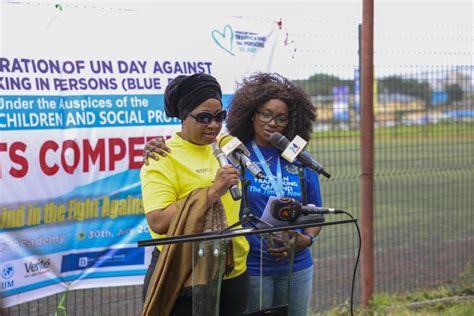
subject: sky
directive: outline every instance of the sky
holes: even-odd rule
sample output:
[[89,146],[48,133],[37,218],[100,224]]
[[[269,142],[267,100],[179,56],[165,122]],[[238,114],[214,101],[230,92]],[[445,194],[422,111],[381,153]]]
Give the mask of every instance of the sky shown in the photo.
[[[417,73],[428,70],[445,69],[454,66],[472,66],[474,53],[474,1],[431,1],[375,0],[374,5],[374,61],[376,74],[382,76],[394,73]],[[242,19],[282,19],[287,29],[291,45],[291,49],[295,49],[294,60],[290,67],[285,69],[283,64],[279,66],[288,77],[295,79],[302,79],[315,72],[331,73],[343,77],[353,77],[354,68],[359,64],[358,47],[359,43],[358,26],[362,21],[362,1],[349,0],[277,1],[262,1],[254,2],[245,0],[237,2],[226,0],[207,2],[211,6],[227,6],[229,11],[244,11]],[[204,3],[196,0],[192,3]]]
[[[444,68],[455,65],[473,65],[474,45],[474,2],[470,1],[375,1],[374,10],[374,62],[377,74],[382,75],[398,72],[407,73],[435,67]],[[307,1],[301,7],[306,9],[297,10],[287,17],[288,27],[295,41],[295,47],[299,50],[295,56],[298,60],[298,68],[286,71],[290,77],[303,77],[306,70],[311,69],[336,73],[341,76],[352,76],[352,68],[358,64],[358,25],[362,20],[362,1]],[[266,14],[271,14],[272,8],[267,8]]]
[[[362,1],[348,0],[277,1],[261,0],[257,2],[248,0],[238,1],[222,0],[216,1],[178,0],[183,6],[183,10],[172,14],[185,16],[194,12],[186,7],[200,8],[199,14],[205,19],[216,19],[218,15],[238,16],[244,21],[267,21],[271,24],[280,19],[288,36],[288,49],[291,53],[293,59],[291,63],[281,58],[273,62],[273,66],[288,77],[294,79],[303,79],[317,72],[329,73],[348,78],[352,77],[359,61],[358,48],[358,26],[362,21]],[[430,69],[442,69],[459,65],[466,66],[473,65],[474,45],[474,1],[430,1],[376,0],[374,6],[375,13],[374,34],[374,60],[376,74],[382,76],[394,73],[407,73]],[[36,1],[62,4],[71,3],[107,4],[118,3],[115,1]],[[121,1],[122,5],[145,3],[171,3],[161,1]],[[188,27],[185,22],[177,23],[174,27]],[[18,0],[6,0],[6,2],[25,2]]]

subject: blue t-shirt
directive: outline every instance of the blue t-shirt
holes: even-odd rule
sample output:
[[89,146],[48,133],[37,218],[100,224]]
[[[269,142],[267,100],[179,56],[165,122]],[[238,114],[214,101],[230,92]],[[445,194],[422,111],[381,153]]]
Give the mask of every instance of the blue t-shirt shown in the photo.
[[[280,161],[283,183],[284,195],[301,201],[301,194],[300,181],[298,171],[298,162],[292,164],[280,157],[280,153],[276,148],[272,147],[267,148],[258,146],[272,173],[276,178],[278,161]],[[256,179],[247,171],[244,177],[251,182],[248,187],[248,191],[249,208],[254,215],[260,218],[270,196],[277,196],[270,180],[267,175],[261,179]],[[250,251],[247,257],[247,267],[249,275],[254,276],[260,275],[260,259],[261,237],[258,234],[246,236],[250,246]],[[267,276],[278,273],[284,273],[289,271],[289,259],[278,261],[272,256],[268,252],[267,242],[263,242],[262,274]],[[321,207],[322,203],[318,175],[311,169],[305,168],[305,175],[308,203]],[[312,258],[309,248],[296,253],[294,260],[293,271],[299,271],[308,268],[312,265]],[[264,171],[257,156],[252,148],[251,143],[247,143],[246,146],[251,154],[250,159],[257,164]],[[241,204],[240,216],[243,216],[243,204]]]

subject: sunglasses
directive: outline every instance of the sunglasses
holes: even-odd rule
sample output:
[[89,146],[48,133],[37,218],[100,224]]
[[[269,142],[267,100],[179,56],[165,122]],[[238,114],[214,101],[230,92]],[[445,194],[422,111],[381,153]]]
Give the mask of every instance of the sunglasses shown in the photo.
[[205,125],[207,125],[211,123],[213,119],[218,123],[222,123],[226,118],[227,112],[226,110],[222,110],[213,115],[212,113],[208,112],[200,112],[196,114],[189,113],[189,115],[199,123]]

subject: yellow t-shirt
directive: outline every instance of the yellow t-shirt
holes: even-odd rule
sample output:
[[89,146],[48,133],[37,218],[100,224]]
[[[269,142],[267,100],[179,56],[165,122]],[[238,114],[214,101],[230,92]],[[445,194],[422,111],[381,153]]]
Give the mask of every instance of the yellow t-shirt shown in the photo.
[[[171,204],[185,197],[192,191],[198,188],[203,188],[211,186],[219,166],[217,159],[213,156],[211,145],[198,145],[190,143],[181,138],[178,133],[165,143],[172,150],[166,157],[162,157],[157,161],[150,159],[149,166],[143,165],[140,175],[141,179],[143,203],[145,214],[158,209],[163,209],[167,207]],[[226,279],[235,277],[246,271],[246,257],[249,250],[249,245],[245,237],[233,237],[234,269]],[[224,207],[228,226],[239,220],[240,201],[234,201],[228,192],[220,198]],[[153,238],[162,238],[167,235],[159,235],[150,229],[150,233]]]

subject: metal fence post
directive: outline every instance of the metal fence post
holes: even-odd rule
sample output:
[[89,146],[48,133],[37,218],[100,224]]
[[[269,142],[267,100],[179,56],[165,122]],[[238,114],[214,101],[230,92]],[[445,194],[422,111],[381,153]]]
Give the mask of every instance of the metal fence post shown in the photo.
[[361,271],[361,302],[363,306],[367,307],[373,293],[374,283],[374,236],[373,211],[374,201],[373,197],[374,171],[374,122],[373,99],[373,24],[374,0],[363,0],[362,46],[361,101],[361,124],[360,139],[361,143],[360,156],[360,166],[361,170],[360,179],[361,222],[362,244]]

